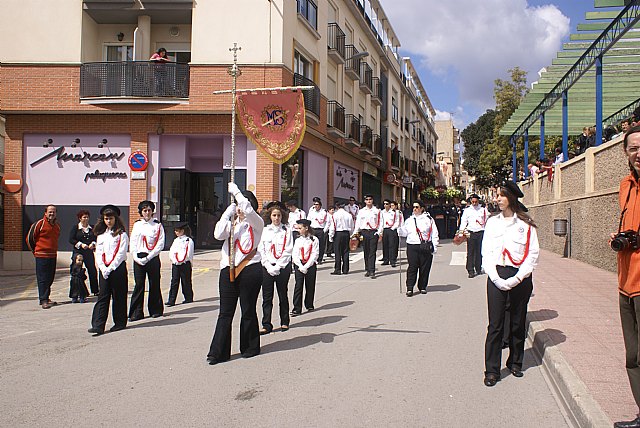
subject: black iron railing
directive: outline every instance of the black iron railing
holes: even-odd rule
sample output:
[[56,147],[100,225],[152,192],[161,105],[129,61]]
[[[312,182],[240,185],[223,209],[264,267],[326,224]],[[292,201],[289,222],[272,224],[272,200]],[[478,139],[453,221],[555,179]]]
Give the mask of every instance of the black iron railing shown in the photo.
[[327,125],[338,130],[343,133],[345,132],[345,110],[343,106],[336,101],[332,100],[327,102]]
[[345,69],[347,71],[352,71],[359,76],[361,68],[361,57],[353,57],[360,52],[357,49],[354,45],[345,45],[346,64]]
[[410,168],[409,169],[411,173],[417,176],[418,174],[417,162],[414,160],[410,160],[409,163]]
[[309,112],[313,112],[316,116],[320,117],[320,101],[321,95],[319,87],[311,80],[298,73],[294,73],[294,86],[314,86],[314,89],[307,89],[303,90],[304,97],[305,109]]
[[399,150],[397,148],[393,148],[391,154],[391,165],[397,169],[400,169],[401,165],[400,164],[400,160],[401,158]]
[[158,63],[143,61],[111,62],[85,63],[81,65],[80,74],[80,98],[109,97],[156,97],[189,98],[189,88],[190,72],[188,64],[170,63]]
[[[383,86],[379,78],[377,77],[372,77],[372,99],[377,99],[381,104],[383,100]],[[384,115],[385,116],[383,120],[386,120],[386,111]]]
[[361,148],[365,149],[371,152],[373,152],[373,140],[372,138],[373,134],[372,130],[369,126],[365,125],[361,125]]
[[371,92],[373,89],[373,73],[371,68],[368,63],[364,62],[361,64],[360,75],[360,86],[366,86]]
[[346,38],[345,34],[338,25],[337,23],[328,23],[328,35],[327,42],[329,51],[334,51],[338,54],[345,60],[345,42]]
[[345,116],[346,126],[346,138],[352,139],[358,143],[360,143],[361,139],[360,132],[360,122],[359,117],[352,114],[348,114]]

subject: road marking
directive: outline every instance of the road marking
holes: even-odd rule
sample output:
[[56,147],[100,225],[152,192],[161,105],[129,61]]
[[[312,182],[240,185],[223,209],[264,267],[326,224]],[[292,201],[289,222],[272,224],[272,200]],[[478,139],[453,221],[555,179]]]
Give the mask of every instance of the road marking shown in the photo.
[[465,266],[466,264],[466,252],[452,252],[451,254],[451,258],[450,265],[455,266]]
[[37,332],[35,331],[26,331],[28,332],[24,332],[6,336],[5,336],[0,339],[4,340],[12,338],[14,338],[30,334]]

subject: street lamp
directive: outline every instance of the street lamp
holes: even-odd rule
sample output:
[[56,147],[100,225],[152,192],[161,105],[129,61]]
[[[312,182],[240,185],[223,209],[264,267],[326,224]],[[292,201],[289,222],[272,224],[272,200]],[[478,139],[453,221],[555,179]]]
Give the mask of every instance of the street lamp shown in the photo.
[[369,53],[365,51],[361,52],[359,52],[355,54],[346,60],[347,61],[364,58],[365,57],[369,56]]

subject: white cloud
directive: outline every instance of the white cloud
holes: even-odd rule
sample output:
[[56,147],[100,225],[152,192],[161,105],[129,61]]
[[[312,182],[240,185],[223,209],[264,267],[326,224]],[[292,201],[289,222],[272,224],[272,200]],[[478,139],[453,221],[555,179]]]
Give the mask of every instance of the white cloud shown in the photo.
[[454,112],[442,111],[435,109],[436,113],[435,120],[447,120],[453,118],[453,124],[456,128],[461,129],[465,127],[468,122],[467,114],[462,106],[457,106]]
[[519,66],[532,74],[529,81],[537,79],[536,71],[549,63],[561,46],[562,39],[570,32],[569,20],[554,4],[531,8],[525,0],[382,0],[385,11],[400,40],[401,48],[419,57],[413,56],[414,63],[420,61],[432,72],[446,81],[453,81],[458,89],[461,102],[470,103],[481,109],[492,108],[495,104],[493,98],[493,87],[495,78],[508,78],[507,69]]

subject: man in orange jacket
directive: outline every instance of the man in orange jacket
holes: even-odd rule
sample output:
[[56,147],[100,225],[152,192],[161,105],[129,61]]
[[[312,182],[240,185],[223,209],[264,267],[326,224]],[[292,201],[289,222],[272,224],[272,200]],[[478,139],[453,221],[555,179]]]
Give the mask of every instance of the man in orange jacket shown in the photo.
[[[631,388],[636,403],[640,409],[640,341],[638,323],[640,316],[640,235],[640,197],[639,193],[640,181],[640,157],[638,153],[640,149],[640,126],[633,126],[625,135],[623,145],[624,150],[629,162],[631,173],[620,182],[619,200],[621,212],[620,227],[617,234],[611,234],[611,247],[617,252],[618,266],[619,300],[621,319],[626,355],[626,367]],[[640,428],[640,416],[631,421],[616,422],[613,427],[620,428]]]
[[55,205],[48,205],[45,210],[44,217],[31,226],[26,239],[28,247],[34,255],[36,264],[36,275],[38,287],[39,299],[39,303],[43,309],[48,309],[58,303],[49,299],[52,284],[55,278],[58,242],[60,234],[60,226],[56,219],[57,211]]

